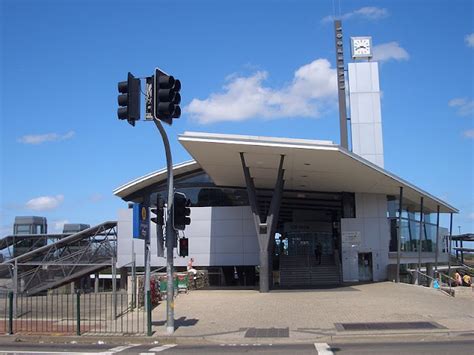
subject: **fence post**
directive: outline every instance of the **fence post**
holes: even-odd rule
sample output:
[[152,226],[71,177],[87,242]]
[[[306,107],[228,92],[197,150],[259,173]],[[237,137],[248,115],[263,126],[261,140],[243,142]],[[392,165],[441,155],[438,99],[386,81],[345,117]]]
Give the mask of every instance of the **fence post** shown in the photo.
[[14,297],[13,292],[9,292],[8,294],[9,306],[9,334],[12,335],[13,335],[13,311]]
[[146,312],[147,310],[147,336],[151,336],[152,334],[152,311],[151,296],[151,292],[149,289],[147,292],[147,304],[146,302],[147,307]]
[[81,335],[80,326],[80,291],[77,291],[76,296],[76,310],[77,320],[76,318],[77,326],[76,335],[80,336]]

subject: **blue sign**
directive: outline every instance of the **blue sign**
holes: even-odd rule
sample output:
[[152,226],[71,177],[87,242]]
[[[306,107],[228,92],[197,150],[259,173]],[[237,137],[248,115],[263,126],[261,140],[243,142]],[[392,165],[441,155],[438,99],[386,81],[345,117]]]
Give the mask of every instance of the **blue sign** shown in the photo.
[[135,203],[133,206],[133,238],[146,240],[149,239],[149,232],[150,228],[149,217],[149,209],[147,205],[139,203]]

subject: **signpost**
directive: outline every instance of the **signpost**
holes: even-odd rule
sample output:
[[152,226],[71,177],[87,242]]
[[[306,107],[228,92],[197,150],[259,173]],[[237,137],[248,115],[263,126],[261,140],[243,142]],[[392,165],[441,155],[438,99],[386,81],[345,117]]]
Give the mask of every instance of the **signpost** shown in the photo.
[[142,203],[135,203],[133,206],[133,238],[138,239],[148,240],[150,233],[149,210],[149,205]]

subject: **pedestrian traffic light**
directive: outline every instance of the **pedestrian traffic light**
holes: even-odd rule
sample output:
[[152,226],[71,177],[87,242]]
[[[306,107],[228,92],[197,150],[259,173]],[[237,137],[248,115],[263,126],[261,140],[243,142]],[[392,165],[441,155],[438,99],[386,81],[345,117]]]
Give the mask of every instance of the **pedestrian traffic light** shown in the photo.
[[135,121],[140,119],[140,79],[135,78],[129,71],[127,81],[123,81],[118,83],[118,90],[120,94],[118,96],[118,105],[120,106],[117,111],[118,117],[121,120],[127,120],[130,125],[135,126]]
[[189,254],[189,249],[188,238],[182,237],[184,238],[179,239],[179,256],[183,257],[187,257]]
[[162,200],[158,194],[156,201],[156,208],[151,208],[150,210],[152,214],[157,215],[150,220],[156,224],[163,226],[164,224],[164,203],[163,198]]
[[174,229],[179,230],[184,230],[186,226],[191,223],[190,215],[191,211],[190,207],[191,203],[189,199],[187,199],[185,194],[178,192],[174,192],[173,211],[173,225]]
[[173,118],[179,118],[181,114],[181,109],[179,105],[181,101],[181,97],[180,93],[181,85],[180,81],[171,76],[166,74],[159,69],[155,69],[153,88],[153,114],[154,118],[165,122],[171,125]]

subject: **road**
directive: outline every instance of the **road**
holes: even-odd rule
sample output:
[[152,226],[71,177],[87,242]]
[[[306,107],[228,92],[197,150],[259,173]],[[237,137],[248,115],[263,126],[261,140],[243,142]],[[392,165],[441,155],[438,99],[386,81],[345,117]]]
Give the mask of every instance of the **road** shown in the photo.
[[142,344],[126,345],[89,344],[48,344],[26,343],[4,344],[0,345],[0,354],[65,354],[74,355],[85,354],[110,355],[135,354],[139,355],[180,354],[220,354],[224,353],[237,354],[313,354],[318,355],[345,354],[446,354],[471,354],[474,346],[474,340],[461,340],[451,341],[422,342],[424,341],[412,342],[343,343],[279,344],[217,344],[191,345],[161,344],[149,345]]

